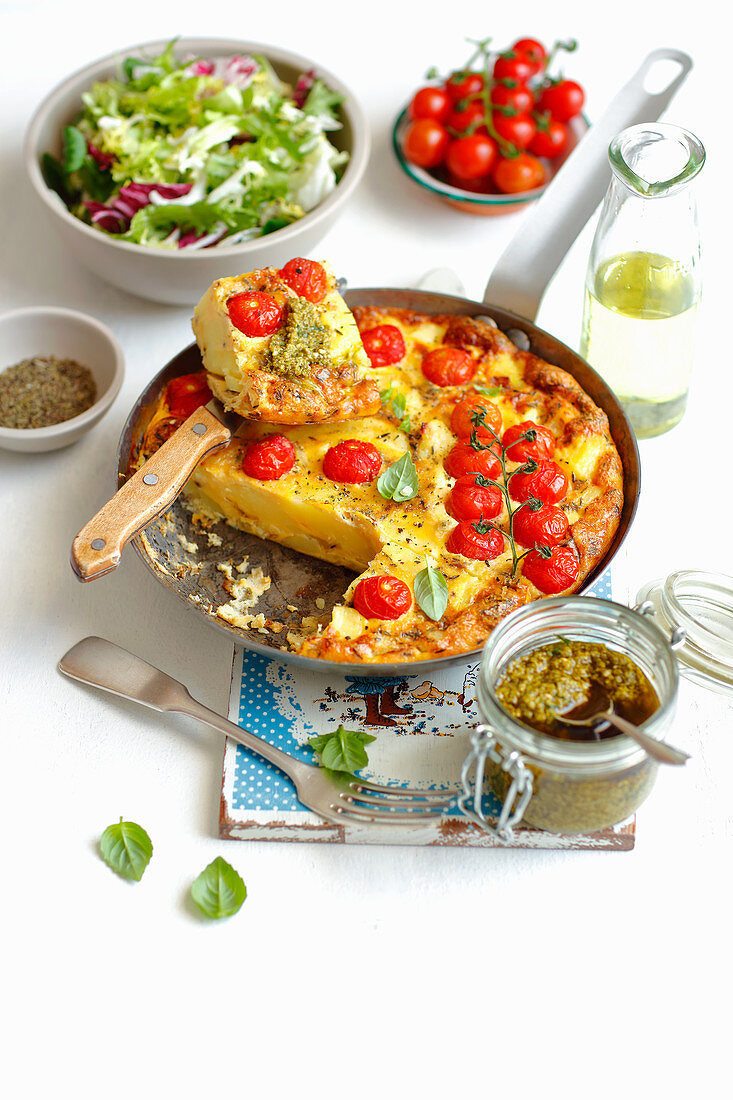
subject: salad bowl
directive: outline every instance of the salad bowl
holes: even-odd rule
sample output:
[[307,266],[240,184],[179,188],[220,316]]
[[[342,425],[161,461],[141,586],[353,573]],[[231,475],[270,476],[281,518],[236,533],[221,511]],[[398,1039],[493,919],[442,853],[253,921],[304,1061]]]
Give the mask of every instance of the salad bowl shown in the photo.
[[328,132],[328,139],[338,152],[349,155],[342,175],[331,192],[297,221],[268,233],[229,245],[224,241],[209,247],[195,248],[141,244],[104,232],[73,214],[44,176],[42,165],[45,154],[60,158],[64,127],[73,125],[83,106],[82,97],[97,82],[119,78],[123,60],[131,55],[153,58],[167,50],[165,41],[151,42],[115,52],[77,71],[49,93],[37,109],[29,125],[24,144],[25,169],[33,189],[69,253],[105,281],[125,291],[158,302],[192,306],[215,279],[263,266],[279,266],[295,255],[308,255],[332,226],[352,196],[366,168],[370,142],[367,124],[361,107],[341,80],[312,60],[286,50],[244,40],[217,38],[178,38],[173,49],[176,58],[225,58],[259,55],[267,61],[278,78],[294,88],[302,75],[312,73],[341,98],[337,111],[340,128]]

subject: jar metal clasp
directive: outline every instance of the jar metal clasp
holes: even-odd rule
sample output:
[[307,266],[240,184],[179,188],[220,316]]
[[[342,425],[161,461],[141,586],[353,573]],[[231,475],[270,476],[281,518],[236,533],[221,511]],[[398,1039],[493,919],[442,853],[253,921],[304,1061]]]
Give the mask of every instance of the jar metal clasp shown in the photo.
[[[513,838],[513,829],[522,819],[533,793],[533,777],[517,750],[506,751],[498,745],[493,732],[489,726],[478,724],[471,734],[472,749],[463,764],[461,776],[463,791],[457,801],[462,812],[478,826],[503,842],[510,842]],[[485,770],[487,758],[499,765],[509,776],[511,780],[495,825],[487,818],[483,808],[483,794]]]
[[[684,645],[687,639],[687,632],[685,628],[681,627],[676,627],[672,632],[670,636],[669,642],[672,649],[676,649]],[[651,599],[647,599],[633,606],[632,610],[644,616],[650,616],[653,620],[656,612],[655,605]]]

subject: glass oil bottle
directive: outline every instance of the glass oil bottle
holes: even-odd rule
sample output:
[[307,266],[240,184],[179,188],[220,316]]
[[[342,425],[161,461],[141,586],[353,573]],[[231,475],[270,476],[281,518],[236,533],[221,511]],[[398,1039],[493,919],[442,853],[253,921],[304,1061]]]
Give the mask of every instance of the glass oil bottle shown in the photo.
[[602,207],[587,269],[580,354],[594,367],[616,393],[638,437],[643,438],[659,435],[674,427],[684,415],[693,360],[696,316],[701,291],[700,246],[695,198],[691,183],[702,167],[706,155],[700,142],[689,132],[672,125],[655,123],[632,126],[613,138],[608,151],[613,176]]

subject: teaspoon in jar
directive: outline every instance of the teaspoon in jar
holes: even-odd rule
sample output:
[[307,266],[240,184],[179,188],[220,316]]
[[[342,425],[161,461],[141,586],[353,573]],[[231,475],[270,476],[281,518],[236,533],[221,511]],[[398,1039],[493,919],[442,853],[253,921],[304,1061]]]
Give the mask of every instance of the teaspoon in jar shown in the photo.
[[556,712],[556,717],[564,723],[576,726],[595,726],[602,723],[611,725],[637,742],[649,756],[659,762],[674,765],[682,765],[689,759],[689,755],[676,748],[645,733],[641,729],[617,715],[614,710],[613,702],[598,685],[592,685],[589,698],[566,712]]

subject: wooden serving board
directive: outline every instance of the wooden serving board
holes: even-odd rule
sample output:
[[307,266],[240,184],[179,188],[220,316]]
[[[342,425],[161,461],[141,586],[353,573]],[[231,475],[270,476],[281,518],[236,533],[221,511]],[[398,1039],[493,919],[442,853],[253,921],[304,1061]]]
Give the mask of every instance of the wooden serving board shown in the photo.
[[[306,673],[282,661],[234,647],[229,718],[306,763],[316,763],[307,738],[336,729],[340,725],[370,733],[377,739],[368,745],[369,765],[360,774],[379,783],[416,784],[434,789],[459,786],[462,763],[470,750],[469,733],[476,720],[475,689],[479,663],[475,660],[426,674],[418,669],[413,676],[360,678],[350,674]],[[292,783],[282,773],[240,745],[227,739],[224,761],[219,831],[222,838],[419,845],[495,847],[507,846],[473,824],[457,808],[421,828],[335,826],[327,823],[299,803]],[[628,850],[635,845],[634,819],[594,834],[560,835],[520,826],[510,847],[543,849],[599,849]],[[611,582],[608,572],[595,584],[592,595],[610,598]],[[488,810],[497,814],[500,808],[497,801]]]

